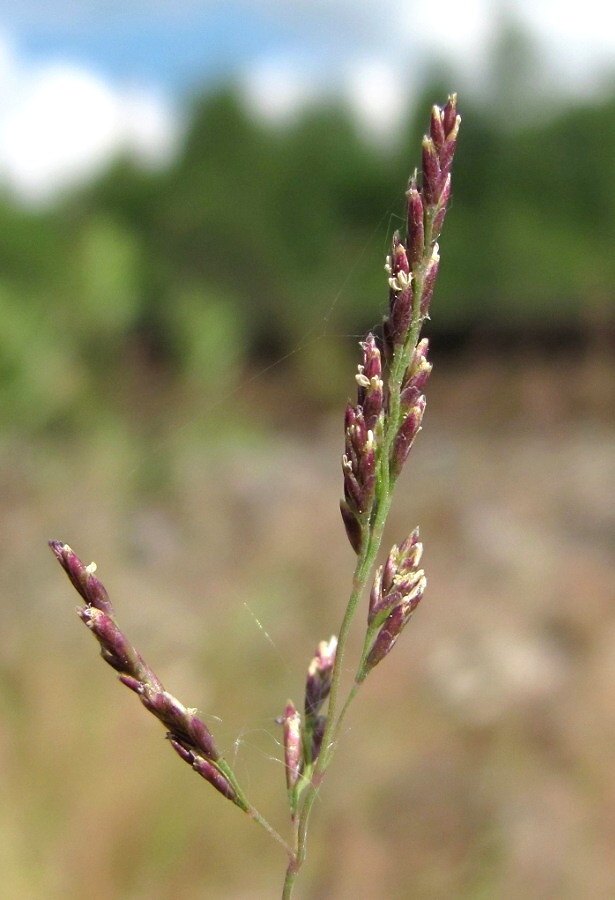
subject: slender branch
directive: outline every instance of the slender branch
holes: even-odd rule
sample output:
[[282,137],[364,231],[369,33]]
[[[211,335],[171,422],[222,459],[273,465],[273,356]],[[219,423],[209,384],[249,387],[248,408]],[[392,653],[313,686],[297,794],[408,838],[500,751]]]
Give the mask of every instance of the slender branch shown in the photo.
[[265,818],[255,807],[249,805],[247,812],[250,817],[257,823],[279,844],[280,844],[291,859],[295,857],[296,853],[296,849],[291,847],[288,843]]
[[170,743],[179,756],[218,791],[245,812],[284,848],[290,858],[297,854],[253,805],[249,802],[232,769],[219,752],[208,728],[196,715],[195,710],[186,707],[165,689],[160,680],[129,641],[117,624],[114,610],[106,590],[95,574],[96,564],[85,566],[68,545],[58,541],[50,541],[50,547],[72,583],[87,605],[76,610],[99,643],[103,659],[117,672],[122,683],[136,693],[144,706],[165,726]]

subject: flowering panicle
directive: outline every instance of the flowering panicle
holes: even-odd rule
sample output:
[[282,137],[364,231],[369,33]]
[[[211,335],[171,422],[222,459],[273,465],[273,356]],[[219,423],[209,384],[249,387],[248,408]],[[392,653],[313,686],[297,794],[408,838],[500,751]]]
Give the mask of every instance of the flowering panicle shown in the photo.
[[354,680],[344,702],[342,695],[345,650],[355,612],[376,564],[396,482],[422,424],[426,404],[425,389],[431,370],[427,339],[421,339],[421,327],[429,314],[440,261],[438,242],[450,197],[452,164],[460,122],[454,93],[443,108],[433,106],[428,133],[422,141],[422,172],[411,175],[406,193],[406,235],[395,232],[385,266],[388,282],[388,307],[379,340],[371,332],[360,344],[362,356],[356,375],[356,400],[348,402],[344,417],[343,492],[340,508],[348,539],[358,558],[339,636],[319,643],[307,670],[303,712],[289,699],[277,721],[281,729],[292,837],[287,843],[246,798],[231,768],[220,754],[206,724],[167,691],[118,626],[107,592],[96,576],[94,563],[86,567],[67,545],[52,540],[50,547],[85,603],[77,612],[98,641],[103,658],[165,728],[173,750],[215,789],[245,811],[285,848],[288,858],[283,897],[289,900],[299,870],[305,859],[309,816],[336,746],[346,712],[368,673],[390,652],[422,598],[426,585],[418,527],[398,546],[394,544],[385,562],[376,569],[369,598],[365,637]]
[[197,716],[195,710],[187,708],[165,689],[159,679],[128,640],[116,623],[114,611],[104,587],[94,574],[96,567],[94,562],[86,567],[68,545],[58,541],[49,541],[51,549],[86,605],[77,610],[79,616],[99,642],[103,659],[119,673],[120,681],[137,694],[142,703],[167,728],[167,737],[175,751],[222,794],[244,810],[248,808],[215,744],[209,729]]

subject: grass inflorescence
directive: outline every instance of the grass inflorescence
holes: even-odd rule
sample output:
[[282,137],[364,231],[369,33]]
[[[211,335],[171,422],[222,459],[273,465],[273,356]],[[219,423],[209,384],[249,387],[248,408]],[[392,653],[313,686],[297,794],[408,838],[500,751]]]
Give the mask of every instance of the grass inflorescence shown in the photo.
[[[424,391],[432,367],[428,359],[428,340],[420,338],[422,326],[429,313],[440,260],[438,241],[451,193],[451,168],[460,122],[454,94],[442,109],[434,105],[422,148],[422,176],[413,173],[406,194],[406,229],[403,237],[396,231],[386,265],[390,301],[379,339],[371,332],[360,345],[362,355],[356,376],[357,400],[347,405],[344,420],[345,444],[342,460],[343,481],[342,518],[350,544],[357,557],[350,594],[338,635],[320,642],[308,667],[302,713],[290,699],[278,721],[281,725],[290,820],[289,840],[279,834],[249,800],[229,762],[221,754],[207,725],[191,710],[170,694],[120,629],[107,592],[95,574],[95,564],[84,565],[67,544],[51,540],[50,546],[84,603],[77,612],[98,641],[103,659],[119,673],[120,681],[137,695],[144,707],[160,721],[172,748],[195,772],[260,825],[286,850],[288,861],[282,897],[290,897],[305,857],[309,822],[313,805],[338,743],[341,724],[362,683],[392,650],[423,596],[426,585],[418,527],[391,549],[383,565],[376,564],[396,482],[420,430],[426,403]],[[360,600],[371,582],[363,645],[356,663],[354,680],[344,696],[342,677],[348,635]]]

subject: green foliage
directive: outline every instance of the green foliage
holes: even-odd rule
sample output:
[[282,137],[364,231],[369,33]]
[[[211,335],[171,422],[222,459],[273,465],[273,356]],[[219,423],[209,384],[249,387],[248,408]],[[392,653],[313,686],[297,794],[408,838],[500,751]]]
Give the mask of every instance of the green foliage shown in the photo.
[[[400,224],[399,189],[406,179],[426,105],[420,99],[393,154],[362,140],[346,110],[332,105],[310,110],[282,129],[256,122],[230,89],[195,101],[181,152],[167,170],[147,173],[120,159],[96,182],[44,213],[24,212],[6,199],[0,202],[0,405],[3,428],[34,429],[85,420],[88,408],[117,415],[131,405],[130,391],[159,392],[168,387],[213,398],[249,365],[265,365],[304,345],[288,362],[308,393],[326,399],[338,375],[336,354],[318,348],[324,337],[348,334],[337,346],[354,353],[355,338],[373,325],[386,304],[386,283],[380,262],[392,230]],[[465,96],[459,98],[464,122],[450,216],[456,226],[446,230],[446,257],[436,294],[433,327],[467,327],[481,318],[497,325],[582,320],[584,302],[610,296],[615,273],[610,238],[615,212],[615,96],[600,104],[579,105],[526,121],[491,116]],[[430,84],[423,96],[440,95]]]

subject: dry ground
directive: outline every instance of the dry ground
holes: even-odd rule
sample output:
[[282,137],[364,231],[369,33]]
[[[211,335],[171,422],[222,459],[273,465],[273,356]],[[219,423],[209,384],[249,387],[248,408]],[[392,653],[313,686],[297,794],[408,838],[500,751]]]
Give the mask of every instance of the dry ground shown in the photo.
[[[192,900],[198,898],[257,900],[279,896],[284,856],[259,829],[182,766],[162,740],[163,732],[97,657],[95,643],[71,611],[77,600],[44,544],[51,537],[68,540],[87,561],[94,557],[125,629],[171,691],[200,709],[257,803],[283,830],[285,801],[278,729],[274,721],[289,695],[301,701],[303,674],[315,645],[338,628],[353,562],[339,519],[341,424],[337,415],[272,433],[218,438],[209,449],[202,438],[179,428],[164,447],[139,451],[120,433],[73,445],[4,446],[1,471],[0,752],[0,867],[6,900]],[[392,654],[370,678],[347,721],[348,728],[315,810],[308,859],[297,898],[343,900],[468,898],[590,900],[615,897],[615,424],[612,419],[615,366],[605,358],[598,364],[543,366],[531,361],[434,372],[426,422],[399,490],[387,541],[398,540],[420,522],[429,584],[422,606]]]

